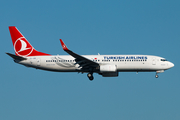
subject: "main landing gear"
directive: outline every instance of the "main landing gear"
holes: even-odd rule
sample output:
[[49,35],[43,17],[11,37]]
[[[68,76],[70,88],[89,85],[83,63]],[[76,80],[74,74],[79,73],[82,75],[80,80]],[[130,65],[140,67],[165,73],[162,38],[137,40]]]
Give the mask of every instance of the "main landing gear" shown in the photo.
[[88,73],[87,76],[89,79],[90,80],[92,81],[94,79],[93,74],[94,73]]

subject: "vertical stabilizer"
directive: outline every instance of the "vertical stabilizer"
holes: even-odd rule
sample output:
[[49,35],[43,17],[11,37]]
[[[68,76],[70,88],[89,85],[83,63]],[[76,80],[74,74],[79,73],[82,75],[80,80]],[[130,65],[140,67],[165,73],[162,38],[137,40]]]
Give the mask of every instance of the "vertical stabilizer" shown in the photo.
[[14,49],[16,55],[21,56],[26,56],[24,57],[33,56],[46,56],[50,54],[43,53],[36,50],[34,48],[27,40],[20,32],[15,26],[10,26],[9,29],[12,40],[13,45]]

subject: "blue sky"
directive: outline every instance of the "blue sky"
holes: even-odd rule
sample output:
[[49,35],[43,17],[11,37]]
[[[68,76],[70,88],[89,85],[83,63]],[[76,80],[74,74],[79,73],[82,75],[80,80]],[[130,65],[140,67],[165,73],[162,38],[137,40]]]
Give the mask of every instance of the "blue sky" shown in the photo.
[[[27,1],[15,0],[17,1],[7,0],[0,3],[0,28],[1,42],[0,46],[1,66],[0,73],[1,77],[0,82],[0,119],[5,120],[40,120],[59,119],[68,120],[72,119],[79,120],[90,120],[99,119],[108,120],[110,119],[117,120],[121,119],[126,120],[167,120],[171,119],[176,120],[180,120],[180,91],[179,66],[180,26],[179,22],[180,20],[179,8],[180,4],[179,0],[155,0],[149,1],[139,0],[135,1],[131,0],[124,1],[116,0],[112,1],[104,0],[97,0],[85,1],[81,0],[73,1],[57,1],[49,0],[41,1],[35,0]],[[140,54],[155,55],[163,57],[174,63],[175,67],[160,74],[158,79],[155,78],[155,73],[120,73],[119,77],[111,78],[107,78],[94,74],[95,80],[89,81],[86,74],[70,73],[57,73],[38,70],[31,68],[27,68],[21,65],[16,64],[5,52],[14,53],[9,31],[7,26],[16,26],[37,50],[54,55],[58,54],[63,55],[68,55],[62,49],[60,45],[59,38],[63,39],[66,44],[70,49],[79,54]]]

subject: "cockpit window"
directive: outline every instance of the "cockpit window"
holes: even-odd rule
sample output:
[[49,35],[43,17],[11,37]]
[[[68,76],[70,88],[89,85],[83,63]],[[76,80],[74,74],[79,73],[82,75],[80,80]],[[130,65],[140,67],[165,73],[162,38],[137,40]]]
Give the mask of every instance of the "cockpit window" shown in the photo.
[[168,61],[165,59],[161,59],[161,61]]

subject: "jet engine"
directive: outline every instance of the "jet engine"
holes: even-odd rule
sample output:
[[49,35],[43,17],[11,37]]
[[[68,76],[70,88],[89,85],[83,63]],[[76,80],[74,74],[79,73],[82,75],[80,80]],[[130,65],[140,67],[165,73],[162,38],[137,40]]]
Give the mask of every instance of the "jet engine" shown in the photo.
[[104,77],[117,77],[118,75],[117,66],[115,65],[101,65],[100,68],[100,74]]

